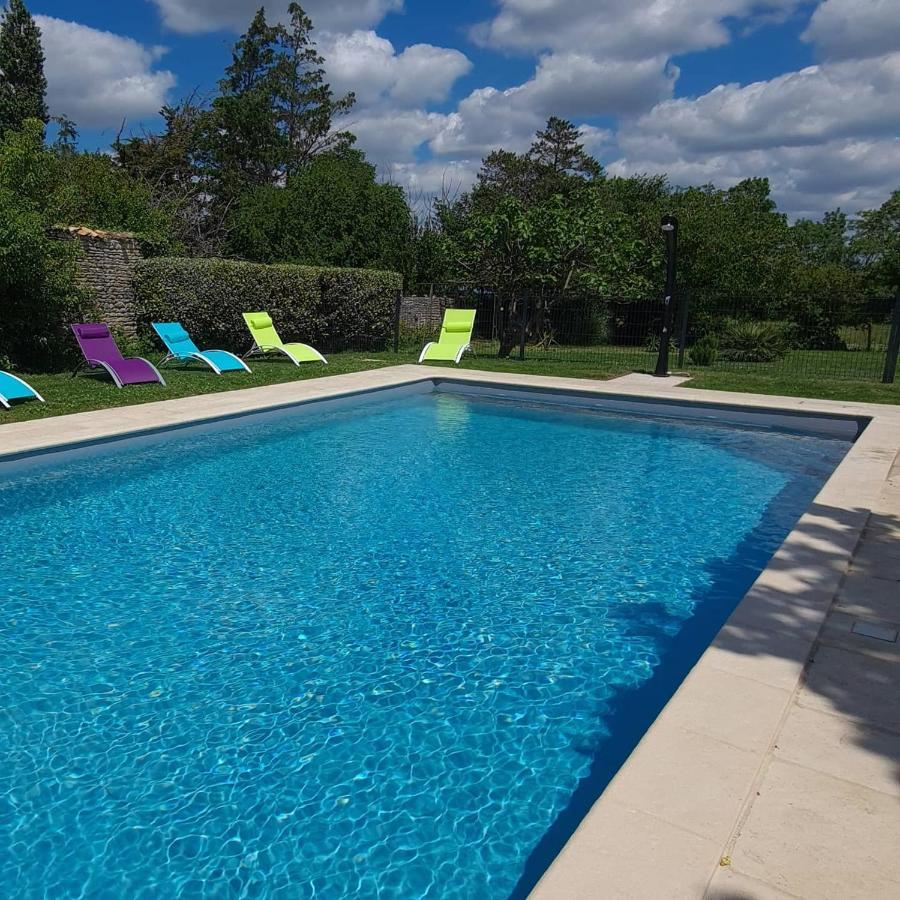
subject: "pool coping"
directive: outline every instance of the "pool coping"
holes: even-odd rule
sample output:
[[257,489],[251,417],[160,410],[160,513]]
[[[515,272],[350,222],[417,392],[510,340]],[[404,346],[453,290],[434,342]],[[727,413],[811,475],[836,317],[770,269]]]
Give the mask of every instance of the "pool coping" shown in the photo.
[[714,410],[741,410],[849,418],[868,424],[717,635],[530,894],[539,900],[590,898],[598,896],[692,898],[703,897],[735,830],[746,814],[779,727],[802,681],[806,664],[872,508],[882,490],[900,446],[900,407],[630,384],[413,365],[402,365],[348,374],[0,425],[0,461],[19,457],[303,404],[427,382],[563,392],[573,396],[618,398],[638,402],[659,401]]

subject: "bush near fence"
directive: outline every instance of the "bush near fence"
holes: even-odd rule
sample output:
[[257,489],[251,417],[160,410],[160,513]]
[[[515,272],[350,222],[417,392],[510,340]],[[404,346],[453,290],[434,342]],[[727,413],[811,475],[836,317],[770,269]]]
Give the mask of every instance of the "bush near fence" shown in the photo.
[[141,261],[135,269],[134,284],[139,329],[146,334],[152,321],[178,320],[199,344],[237,350],[248,348],[250,339],[241,313],[262,310],[269,312],[282,340],[308,342],[324,352],[347,350],[386,350],[393,333],[396,301],[403,281],[398,273],[374,270],[290,265],[268,265],[219,259],[156,258]]

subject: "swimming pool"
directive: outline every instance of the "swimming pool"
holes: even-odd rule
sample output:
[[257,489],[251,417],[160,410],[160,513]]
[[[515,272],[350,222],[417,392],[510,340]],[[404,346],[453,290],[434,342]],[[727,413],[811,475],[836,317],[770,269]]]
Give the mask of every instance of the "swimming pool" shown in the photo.
[[549,862],[546,834],[574,828],[584,797],[597,795],[849,447],[834,439],[439,394],[425,394],[326,411],[283,412],[7,465],[0,486],[4,649],[0,670],[0,843],[8,851],[4,877],[14,896],[367,896],[506,897]]

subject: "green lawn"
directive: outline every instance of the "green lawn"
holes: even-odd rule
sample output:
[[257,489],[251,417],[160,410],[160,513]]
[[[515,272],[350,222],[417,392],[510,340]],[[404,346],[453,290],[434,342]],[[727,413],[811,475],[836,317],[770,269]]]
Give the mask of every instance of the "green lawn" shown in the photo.
[[[417,352],[403,351],[396,354],[389,352],[349,352],[330,354],[328,366],[311,363],[296,367],[288,361],[274,357],[249,361],[253,373],[226,373],[218,377],[207,368],[195,364],[162,369],[167,386],[157,384],[135,385],[118,390],[105,373],[83,372],[73,379],[70,374],[40,374],[18,373],[46,399],[44,404],[28,401],[17,403],[9,410],[0,409],[0,424],[104,408],[137,404],[200,394],[217,392],[366,370],[416,361]],[[462,363],[461,368],[587,378],[608,378],[631,370],[626,364],[618,364],[602,368],[582,360],[503,360],[487,357],[469,358]]]
[[[174,367],[163,371],[168,385],[137,385],[118,390],[104,373],[83,373],[74,378],[67,374],[22,374],[45,397],[46,403],[19,402],[10,410],[0,409],[0,423],[20,421],[96,409],[127,405],[359,371],[415,361],[419,348],[406,347],[400,352],[349,352],[330,355],[328,366],[307,363],[298,367],[277,358],[252,360],[253,373],[227,373],[219,377],[203,366]],[[894,404],[900,403],[900,384],[882,385],[876,380],[861,380],[806,376],[811,361],[806,354],[789,367],[784,360],[777,364],[730,368],[693,369],[687,364],[681,369],[693,376],[687,385],[704,389]],[[512,359],[502,360],[487,354],[482,346],[478,356],[466,356],[459,368],[565,377],[607,379],[633,371],[651,371],[657,355],[642,348],[558,348],[547,353],[529,348],[525,360]],[[672,370],[678,369],[673,353]],[[839,361],[824,361],[839,366]]]
[[686,386],[694,388],[835,400],[892,404],[900,404],[900,381],[893,384],[882,384],[876,381],[856,381],[845,379],[810,379],[787,374],[765,376],[746,372],[707,370],[696,370]]
[[309,363],[297,367],[288,361],[275,358],[250,361],[251,373],[227,373],[217,376],[206,366],[195,365],[166,368],[162,370],[167,386],[157,384],[135,385],[118,390],[106,373],[89,373],[82,371],[75,379],[69,374],[38,374],[18,373],[44,397],[46,404],[29,401],[18,403],[10,410],[0,409],[0,423],[25,420],[102,408],[128,405],[270,384],[381,367],[404,360],[384,354],[346,353],[331,356],[328,366]]

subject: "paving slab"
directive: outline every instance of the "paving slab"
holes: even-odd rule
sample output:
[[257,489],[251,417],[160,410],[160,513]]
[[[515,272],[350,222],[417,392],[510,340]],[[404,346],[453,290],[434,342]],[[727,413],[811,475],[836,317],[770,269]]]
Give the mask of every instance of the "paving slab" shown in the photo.
[[900,798],[900,735],[870,727],[866,724],[799,705],[794,708],[786,720],[773,751],[775,758],[790,762]]
[[589,823],[583,823],[577,832],[578,840],[570,841],[530,896],[534,900],[661,900],[695,900],[703,895],[708,878],[709,860],[714,858],[719,849],[716,843],[641,812],[621,807],[611,802],[605,805],[603,816]]
[[900,660],[887,661],[842,648],[821,646],[808,673],[805,687],[798,702],[805,707],[842,716],[863,724],[900,733]]
[[642,387],[650,387],[657,389],[675,388],[690,380],[690,375],[678,375],[656,376],[645,373],[629,373],[629,374],[608,380],[610,385],[622,385]]
[[[900,624],[900,584],[866,574],[855,569],[851,568],[839,590],[836,603],[836,610],[853,616]],[[900,529],[896,538],[900,542]]]
[[900,896],[900,855],[898,851],[898,799],[842,779],[779,760],[773,760],[730,857],[734,871],[771,885],[774,889],[812,900],[846,900],[850,898],[891,898]]
[[732,865],[721,865],[713,878],[706,896],[710,900],[798,900],[797,895],[785,893],[764,882],[736,873]]

